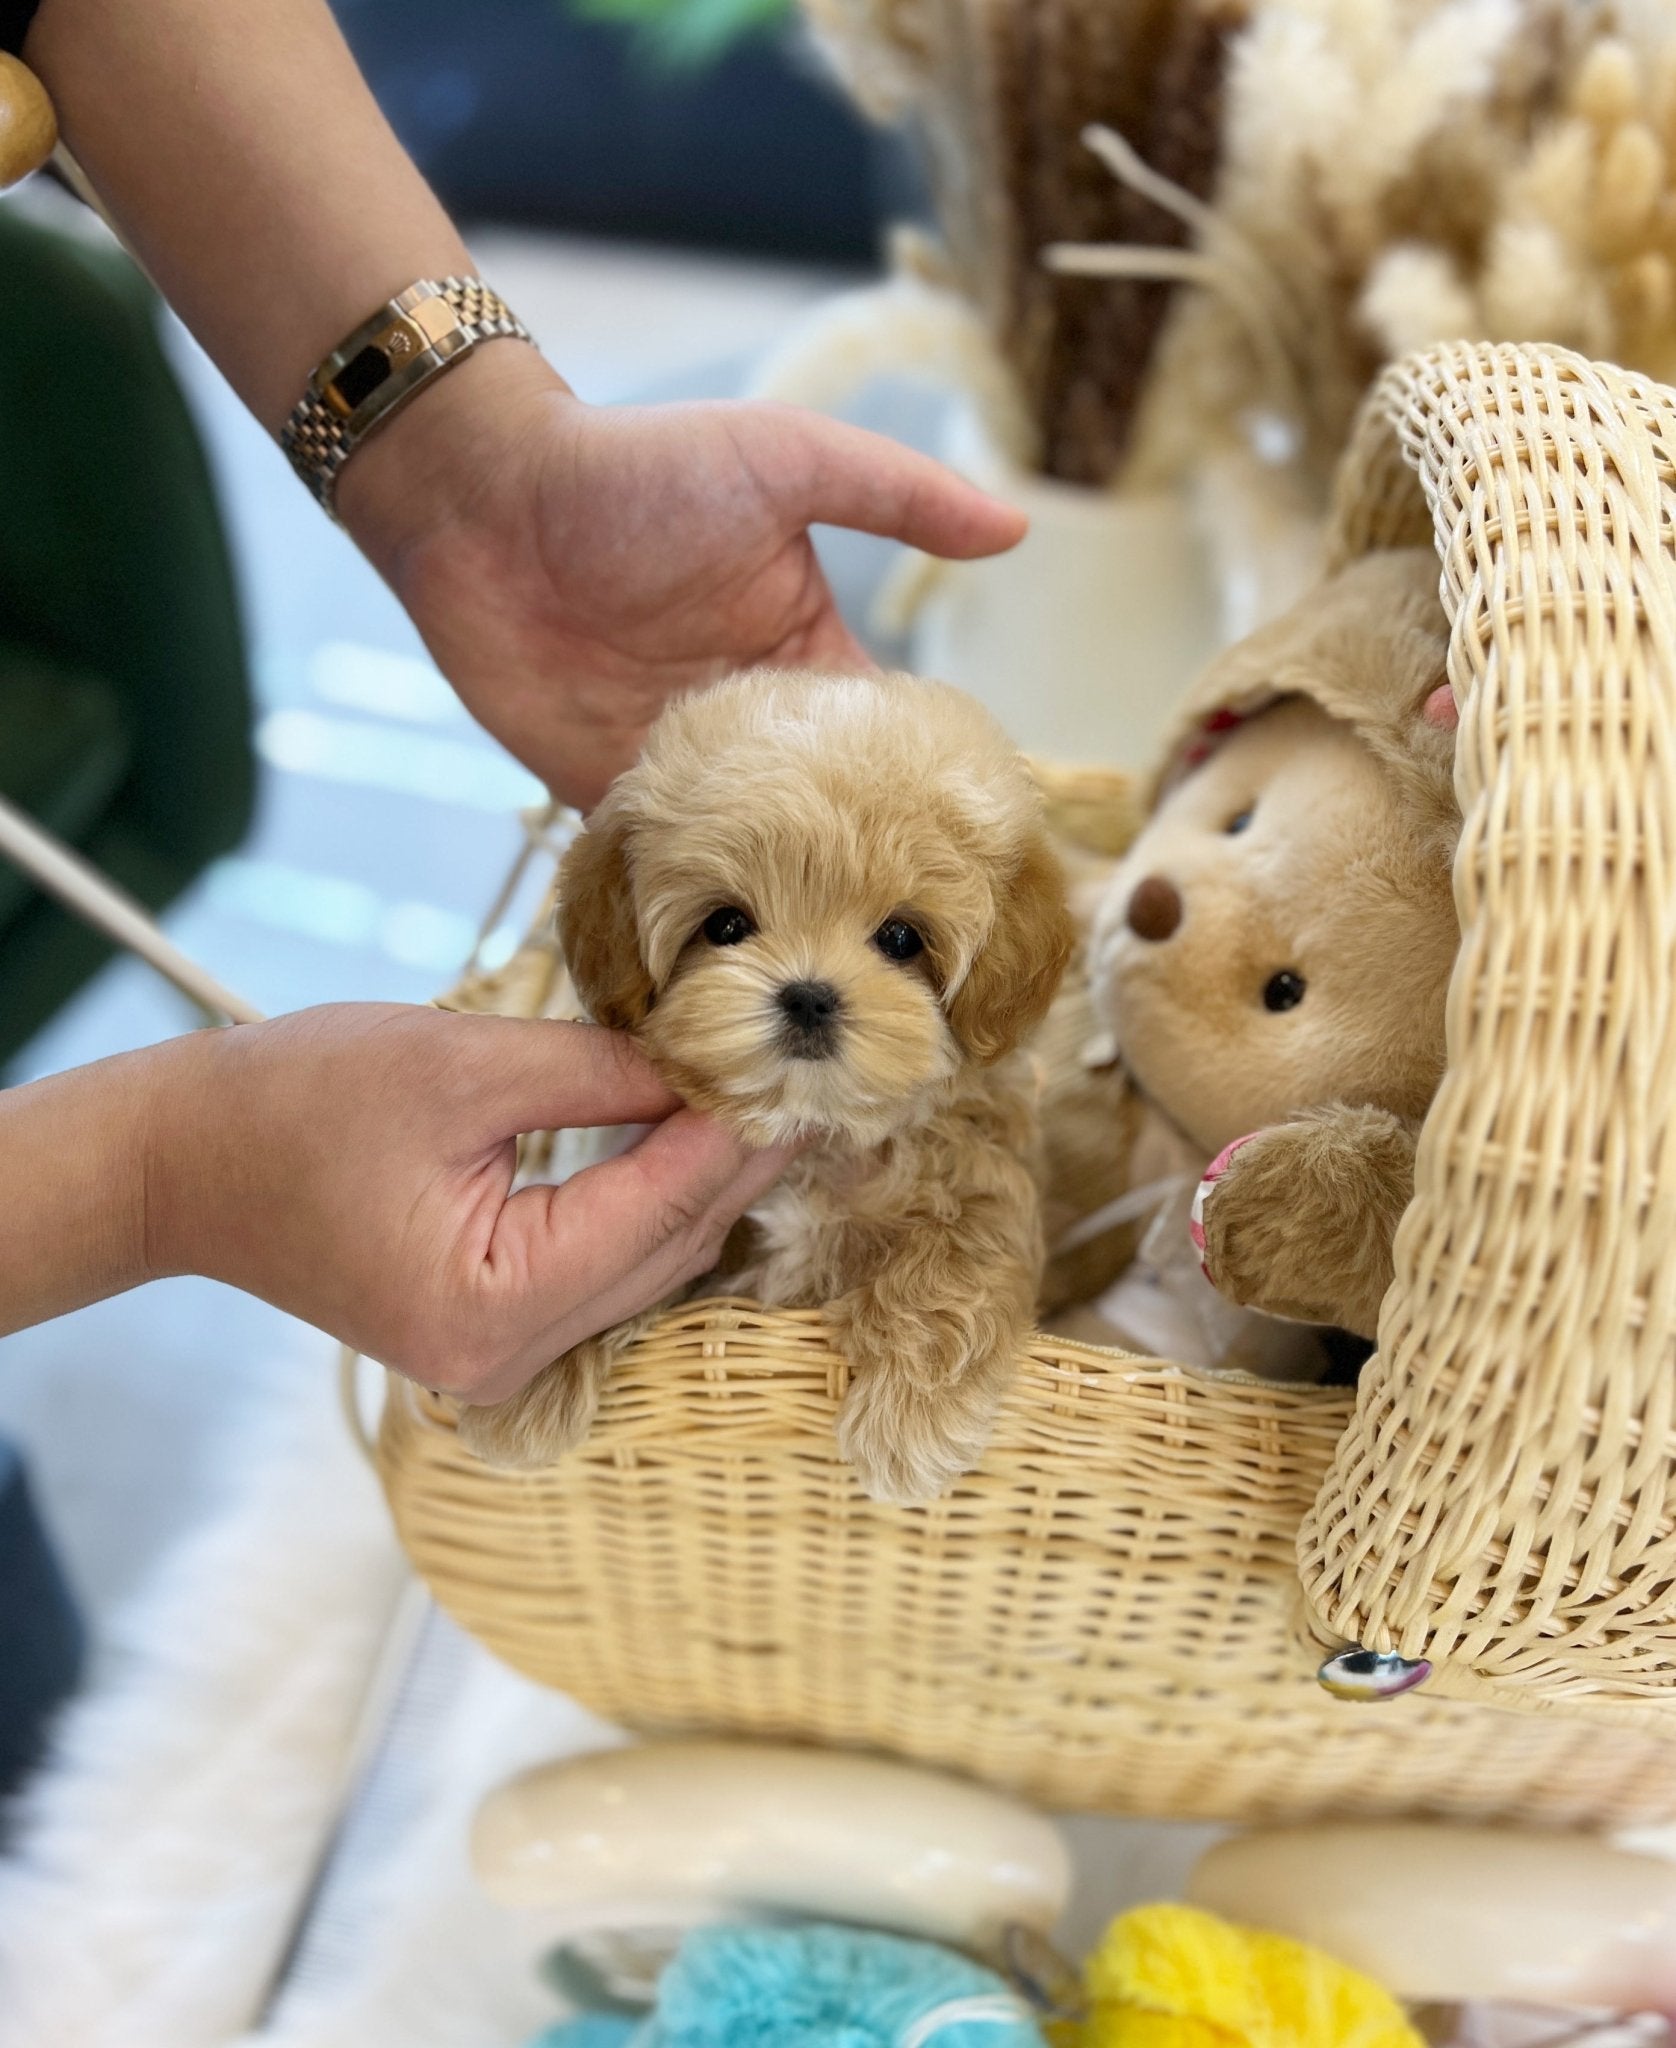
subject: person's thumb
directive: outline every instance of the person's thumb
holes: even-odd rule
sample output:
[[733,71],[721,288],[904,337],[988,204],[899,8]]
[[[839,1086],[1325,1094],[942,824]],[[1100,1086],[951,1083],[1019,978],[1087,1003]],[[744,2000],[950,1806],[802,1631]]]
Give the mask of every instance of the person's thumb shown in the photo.
[[473,1392],[476,1400],[504,1399],[537,1367],[587,1337],[653,1305],[713,1266],[732,1223],[782,1174],[794,1150],[747,1148],[716,1122],[689,1109],[669,1117],[629,1150],[586,1169],[561,1185],[525,1188],[506,1201],[495,1228],[488,1256],[499,1290],[516,1301],[519,1321],[528,1316],[529,1346],[493,1383]]

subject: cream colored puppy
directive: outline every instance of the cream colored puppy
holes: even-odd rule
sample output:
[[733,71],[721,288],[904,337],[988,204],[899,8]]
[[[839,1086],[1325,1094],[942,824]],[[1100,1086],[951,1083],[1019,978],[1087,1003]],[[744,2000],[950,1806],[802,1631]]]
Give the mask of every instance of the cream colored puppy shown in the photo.
[[[958,691],[909,677],[758,672],[673,703],[570,850],[561,873],[561,939],[578,990],[595,1021],[632,1032],[673,1088],[756,1144],[805,1139],[809,1147],[748,1220],[750,1227],[702,1290],[743,1293],[774,1307],[828,1307],[853,1376],[838,1422],[839,1446],[876,1499],[930,1498],[981,1457],[1031,1318],[1042,1265],[1034,1080],[1015,1050],[1045,1014],[1073,945],[1063,875],[1045,834],[1039,797],[1019,755],[988,715]],[[587,1434],[608,1369],[651,1319],[648,1314],[575,1347],[510,1402],[462,1413],[464,1441],[498,1464],[543,1465]]]

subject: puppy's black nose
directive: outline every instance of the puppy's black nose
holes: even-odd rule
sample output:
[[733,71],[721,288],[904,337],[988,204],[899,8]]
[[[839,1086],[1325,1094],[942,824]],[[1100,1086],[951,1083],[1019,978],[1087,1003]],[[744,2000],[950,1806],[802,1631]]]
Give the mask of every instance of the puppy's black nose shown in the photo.
[[1126,922],[1133,933],[1142,939],[1155,942],[1169,939],[1181,923],[1184,907],[1180,893],[1172,883],[1161,875],[1150,875],[1139,881],[1130,897],[1126,911]]
[[796,1050],[802,1056],[823,1058],[831,1049],[842,1004],[838,991],[828,982],[801,981],[783,985],[778,994],[779,1005],[788,1022]]

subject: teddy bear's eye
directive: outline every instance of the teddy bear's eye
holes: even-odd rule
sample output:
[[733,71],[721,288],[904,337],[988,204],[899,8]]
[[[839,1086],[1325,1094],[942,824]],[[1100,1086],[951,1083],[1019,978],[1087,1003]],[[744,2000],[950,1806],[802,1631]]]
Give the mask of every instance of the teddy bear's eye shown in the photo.
[[1234,836],[1244,832],[1251,824],[1254,813],[1254,806],[1247,806],[1232,817],[1224,828],[1227,835]]
[[1271,977],[1263,989],[1263,999],[1266,1009],[1272,1012],[1284,1012],[1297,1007],[1305,997],[1306,981],[1293,970],[1282,970]]
[[736,906],[726,905],[716,909],[706,918],[701,929],[706,940],[713,945],[720,947],[737,945],[754,933],[756,926],[748,913]]
[[915,927],[903,920],[893,919],[885,922],[874,935],[874,943],[887,958],[900,962],[911,960],[924,950],[924,939]]

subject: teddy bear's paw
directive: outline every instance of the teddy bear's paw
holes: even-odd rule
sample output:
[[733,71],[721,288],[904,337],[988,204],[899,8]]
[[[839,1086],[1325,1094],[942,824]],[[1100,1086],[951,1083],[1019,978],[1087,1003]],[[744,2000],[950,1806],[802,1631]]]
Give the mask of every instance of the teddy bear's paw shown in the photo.
[[1392,1239],[1413,1185],[1413,1134],[1399,1118],[1379,1109],[1330,1105],[1237,1141],[1214,1159],[1194,1199],[1191,1228],[1207,1277],[1223,1296],[1241,1305],[1291,1320],[1338,1326],[1371,1338],[1392,1270]]
[[[1308,1221],[1293,1209],[1284,1166],[1292,1151],[1283,1125],[1270,1132],[1249,1134],[1224,1149],[1205,1171],[1192,1203],[1189,1228],[1206,1279],[1227,1299],[1240,1306],[1308,1321],[1331,1321],[1330,1315],[1311,1313],[1284,1280],[1310,1261],[1313,1246],[1294,1242],[1295,1236],[1308,1233]],[[1246,1165],[1236,1173],[1236,1161],[1244,1157]]]
[[1218,1153],[1207,1168],[1197,1187],[1190,1210],[1189,1231],[1203,1270],[1214,1285],[1219,1285],[1216,1276],[1211,1273],[1207,1253],[1205,1229],[1205,1210],[1213,1191],[1226,1174],[1235,1154],[1243,1147],[1253,1142],[1261,1134],[1251,1133],[1234,1141]]
[[972,1387],[958,1384],[933,1389],[917,1386],[887,1366],[853,1380],[837,1417],[836,1436],[840,1454],[855,1468],[864,1492],[880,1503],[906,1505],[935,1500],[955,1480],[980,1463],[993,1431],[996,1401],[976,1396]]
[[530,1470],[547,1466],[587,1437],[594,1422],[610,1358],[593,1339],[548,1366],[519,1394],[492,1406],[461,1408],[456,1424],[458,1439],[479,1458],[497,1467]]

